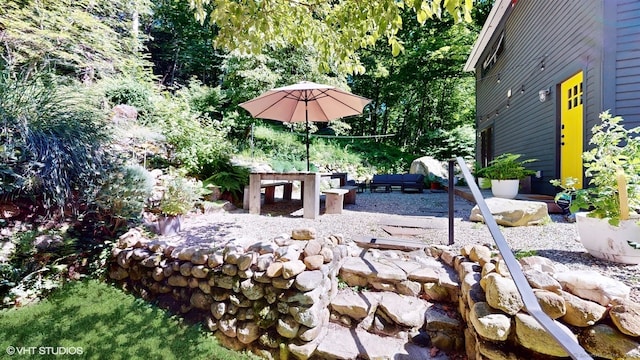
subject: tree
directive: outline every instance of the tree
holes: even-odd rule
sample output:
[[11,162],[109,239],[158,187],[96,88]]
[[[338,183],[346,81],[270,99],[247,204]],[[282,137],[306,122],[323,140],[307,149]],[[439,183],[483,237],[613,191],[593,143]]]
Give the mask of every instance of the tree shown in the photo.
[[171,86],[175,84],[186,84],[191,77],[196,76],[203,84],[214,86],[219,83],[221,74],[220,67],[224,54],[212,46],[216,33],[215,26],[207,24],[202,25],[195,18],[187,2],[183,2],[171,0],[154,0],[153,9],[153,14],[145,28],[153,40],[149,42],[149,50],[154,66],[154,73],[160,76],[163,84]]
[[218,27],[218,34],[215,40],[217,46],[229,49],[237,49],[244,52],[259,53],[268,45],[283,47],[291,46],[296,47],[312,44],[318,51],[322,70],[327,71],[344,70],[349,73],[362,73],[366,70],[360,62],[356,50],[374,46],[379,39],[386,38],[394,56],[403,52],[403,44],[397,36],[398,31],[403,28],[402,12],[405,8],[413,11],[418,22],[423,25],[427,19],[443,17],[443,11],[451,15],[455,22],[465,21],[471,22],[471,12],[473,8],[473,0],[416,0],[412,1],[392,0],[365,1],[359,0],[337,0],[333,1],[317,0],[190,0],[195,8],[196,17],[203,22],[207,20]]
[[86,81],[126,69],[138,69],[147,65],[140,55],[143,40],[138,36],[138,17],[148,11],[148,0],[131,1],[127,0],[52,0],[48,1],[36,0],[7,0],[0,8],[0,66],[25,68],[27,76],[41,68],[52,68],[59,74],[77,77]]

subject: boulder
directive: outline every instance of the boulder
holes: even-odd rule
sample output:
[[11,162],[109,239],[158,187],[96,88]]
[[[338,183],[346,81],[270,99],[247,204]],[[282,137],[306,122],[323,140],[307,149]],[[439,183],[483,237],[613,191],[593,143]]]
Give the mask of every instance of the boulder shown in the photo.
[[564,298],[556,293],[550,291],[538,289],[533,289],[535,297],[536,297],[542,309],[550,318],[555,319],[562,317],[566,314],[566,307]]
[[417,159],[413,160],[410,166],[410,174],[421,174],[427,176],[431,174],[441,178],[448,178],[447,172],[444,165],[439,161],[432,157],[428,156],[424,156]]
[[[513,227],[520,226],[538,225],[543,223],[549,219],[548,210],[546,203],[542,202],[506,199],[502,198],[493,197],[486,199],[486,203],[496,221],[496,223],[500,225]],[[475,205],[471,212],[470,220],[477,222],[484,222],[484,218],[480,212],[479,206]]]

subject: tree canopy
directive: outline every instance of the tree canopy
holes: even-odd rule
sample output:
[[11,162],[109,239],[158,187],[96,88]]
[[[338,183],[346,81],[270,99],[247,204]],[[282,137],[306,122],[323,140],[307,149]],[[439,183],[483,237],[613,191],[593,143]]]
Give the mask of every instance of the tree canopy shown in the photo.
[[325,71],[345,71],[349,73],[363,73],[366,68],[361,64],[357,49],[374,47],[377,41],[384,38],[391,47],[392,55],[397,55],[404,50],[404,44],[397,35],[403,26],[402,11],[412,9],[418,22],[423,25],[427,19],[443,17],[443,11],[451,15],[455,22],[472,22],[473,0],[379,0],[373,1],[351,0],[337,0],[333,1],[317,0],[190,0],[198,19],[203,22],[217,25],[218,31],[215,41],[216,46],[252,53],[260,53],[268,46],[280,47],[311,45],[318,50],[320,68]]

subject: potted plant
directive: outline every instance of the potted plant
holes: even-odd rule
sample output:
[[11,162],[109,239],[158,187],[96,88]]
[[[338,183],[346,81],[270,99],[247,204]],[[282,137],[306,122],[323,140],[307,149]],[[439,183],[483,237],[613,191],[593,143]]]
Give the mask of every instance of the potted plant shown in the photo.
[[166,174],[159,177],[153,195],[148,201],[147,210],[157,216],[157,229],[159,234],[164,235],[173,235],[179,232],[181,228],[182,215],[186,214],[193,208],[195,203],[199,200],[201,187],[194,181],[189,180],[177,174]]
[[582,154],[585,174],[589,179],[588,187],[576,190],[577,178],[566,178],[563,184],[560,180],[551,180],[552,184],[564,189],[556,196],[569,195],[572,199],[570,208],[572,212],[584,210],[576,214],[577,229],[581,241],[590,254],[596,257],[620,263],[640,264],[640,127],[626,129],[620,124],[623,120],[620,116],[613,117],[608,110],[600,114],[601,124],[593,126],[590,143],[593,147]]
[[483,175],[491,179],[491,187],[493,196],[510,199],[514,199],[518,193],[520,180],[535,173],[534,171],[526,168],[525,164],[535,161],[535,159],[520,160],[521,154],[504,153],[490,162],[488,167],[484,169]]
[[491,187],[491,183],[490,179],[486,176],[486,167],[482,167],[477,161],[474,166],[474,174],[477,180],[478,185],[480,189],[488,189]]

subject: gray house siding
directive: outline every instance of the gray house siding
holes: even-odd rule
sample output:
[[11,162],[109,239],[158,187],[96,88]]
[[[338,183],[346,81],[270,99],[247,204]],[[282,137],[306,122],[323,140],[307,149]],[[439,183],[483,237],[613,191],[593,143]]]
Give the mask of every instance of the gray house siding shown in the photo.
[[615,41],[616,46],[615,57],[615,110],[614,114],[619,115],[624,117],[626,126],[640,126],[640,10],[640,1],[634,0],[619,1],[616,8],[617,12],[616,15],[617,19],[615,32],[616,36]]
[[[507,152],[523,154],[527,158],[539,159],[528,167],[542,172],[542,178],[532,180],[533,192],[551,194],[555,191],[548,181],[559,176],[559,84],[580,71],[584,71],[584,114],[587,124],[584,129],[585,149],[591,122],[595,122],[602,109],[604,99],[602,94],[603,70],[602,54],[606,51],[603,47],[603,0],[568,1],[564,2],[552,1],[519,0],[508,13],[481,56],[476,67],[477,85],[477,124],[479,133],[488,127],[493,127],[493,156]],[[504,50],[490,70],[483,72],[482,65],[504,30]],[[544,102],[539,102],[538,91],[550,88],[550,98]],[[621,108],[624,95],[616,93],[615,106]],[[625,60],[618,58],[614,66],[622,66]],[[511,89],[511,98],[506,96]],[[632,53],[638,50],[629,48]],[[607,5],[614,2],[608,0]]]

